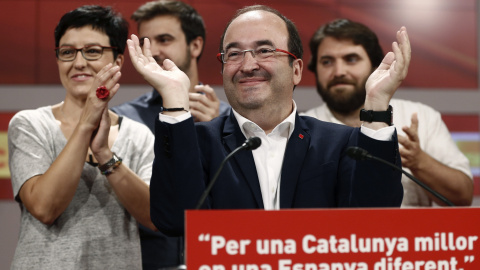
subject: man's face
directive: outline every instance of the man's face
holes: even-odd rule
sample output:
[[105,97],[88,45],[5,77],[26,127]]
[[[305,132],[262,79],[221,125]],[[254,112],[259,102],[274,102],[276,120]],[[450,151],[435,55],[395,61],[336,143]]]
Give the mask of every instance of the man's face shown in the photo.
[[[232,107],[240,113],[246,110],[254,110],[269,106],[282,106],[291,111],[292,98],[294,85],[298,84],[301,79],[301,73],[303,66],[301,60],[294,60],[292,67],[289,63],[289,58],[288,54],[277,52],[271,57],[259,61],[259,57],[253,57],[252,53],[247,52],[242,62],[235,64],[226,62],[223,68],[223,82],[226,95]],[[224,36],[223,47],[225,52],[238,51],[263,48],[288,50],[288,33],[285,22],[273,13],[262,11],[251,11],[237,17],[229,26]]]
[[371,62],[364,48],[360,45],[355,45],[351,40],[339,40],[332,37],[326,37],[319,46],[316,67],[317,90],[329,108],[336,112],[346,114],[353,112],[363,106],[366,94],[365,87],[366,81],[373,70]]
[[183,71],[188,74],[191,63],[191,55],[189,47],[186,41],[185,35],[181,28],[181,22],[177,17],[168,15],[157,16],[150,20],[141,22],[138,30],[141,43],[143,46],[143,38],[149,38],[151,45],[151,51],[153,56],[159,65],[162,65],[165,59],[170,59]]

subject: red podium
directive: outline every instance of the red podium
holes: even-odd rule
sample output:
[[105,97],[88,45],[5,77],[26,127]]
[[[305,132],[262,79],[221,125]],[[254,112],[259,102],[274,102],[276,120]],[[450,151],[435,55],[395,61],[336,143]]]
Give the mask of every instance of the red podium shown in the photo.
[[269,211],[259,210],[191,210],[186,212],[186,259],[188,270],[253,270],[257,269],[300,270],[465,270],[480,270],[480,208],[445,208],[389,209],[354,209],[292,210]]

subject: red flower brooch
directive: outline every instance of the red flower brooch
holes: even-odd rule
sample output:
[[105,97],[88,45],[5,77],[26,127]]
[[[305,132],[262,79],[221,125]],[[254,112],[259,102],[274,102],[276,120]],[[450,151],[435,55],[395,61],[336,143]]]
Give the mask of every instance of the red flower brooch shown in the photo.
[[96,89],[96,94],[97,98],[102,99],[102,100],[108,98],[110,93],[109,94],[109,90],[104,86],[101,86]]

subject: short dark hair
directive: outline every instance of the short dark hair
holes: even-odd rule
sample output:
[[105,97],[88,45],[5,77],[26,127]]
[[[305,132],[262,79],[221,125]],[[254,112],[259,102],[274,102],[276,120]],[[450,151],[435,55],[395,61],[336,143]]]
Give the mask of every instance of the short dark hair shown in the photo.
[[320,27],[314,34],[311,39],[309,44],[312,56],[308,64],[308,69],[313,72],[316,72],[316,66],[318,54],[318,48],[325,37],[332,37],[339,40],[351,40],[354,44],[362,46],[367,53],[373,68],[375,68],[379,66],[384,56],[384,54],[376,34],[373,31],[363,24],[346,19],[337,19]]
[[[219,49],[220,52],[223,52],[223,43],[226,31],[232,22],[241,15],[248,12],[253,11],[260,10],[272,13],[276,15],[282,19],[285,23],[288,31],[289,36],[288,43],[288,50],[300,60],[303,56],[303,49],[301,39],[298,31],[294,23],[289,19],[282,14],[277,10],[267,6],[263,5],[255,5],[251,6],[248,6],[238,10],[231,20],[229,22],[225,28],[221,38]],[[290,62],[293,63],[293,58],[290,58]]]
[[69,28],[79,28],[90,25],[93,29],[98,30],[104,33],[109,37],[110,45],[118,49],[113,50],[115,60],[119,54],[123,54],[125,49],[128,36],[128,30],[129,24],[120,14],[116,12],[110,7],[104,7],[96,5],[84,5],[63,15],[56,27],[54,32],[55,42],[55,47],[58,47],[61,38]]
[[[180,20],[182,30],[185,35],[187,44],[189,44],[198,37],[202,37],[205,45],[206,34],[205,25],[202,17],[193,7],[180,1],[171,1],[161,0],[159,1],[154,1],[148,2],[139,7],[132,15],[131,19],[135,21],[139,27],[142,22],[150,20],[158,16],[169,15],[176,17]],[[197,57],[200,58],[201,54]],[[203,46],[202,51],[203,53]]]

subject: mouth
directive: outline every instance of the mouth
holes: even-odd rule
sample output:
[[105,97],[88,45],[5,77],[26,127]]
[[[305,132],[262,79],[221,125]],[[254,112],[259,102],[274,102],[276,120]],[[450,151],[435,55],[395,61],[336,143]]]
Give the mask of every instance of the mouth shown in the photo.
[[356,83],[350,80],[345,79],[341,78],[343,79],[335,79],[329,82],[328,85],[329,88],[338,87],[343,87],[352,85],[354,86],[355,84]]
[[267,79],[262,77],[254,77],[252,78],[243,78],[239,80],[238,81],[239,84],[244,85],[254,85],[262,83],[267,81]]
[[71,75],[71,79],[79,81],[83,81],[88,79],[92,77],[91,75],[87,74],[76,74],[72,76]]
[[347,86],[352,85],[349,83],[334,83],[336,84],[331,84],[330,87]]

